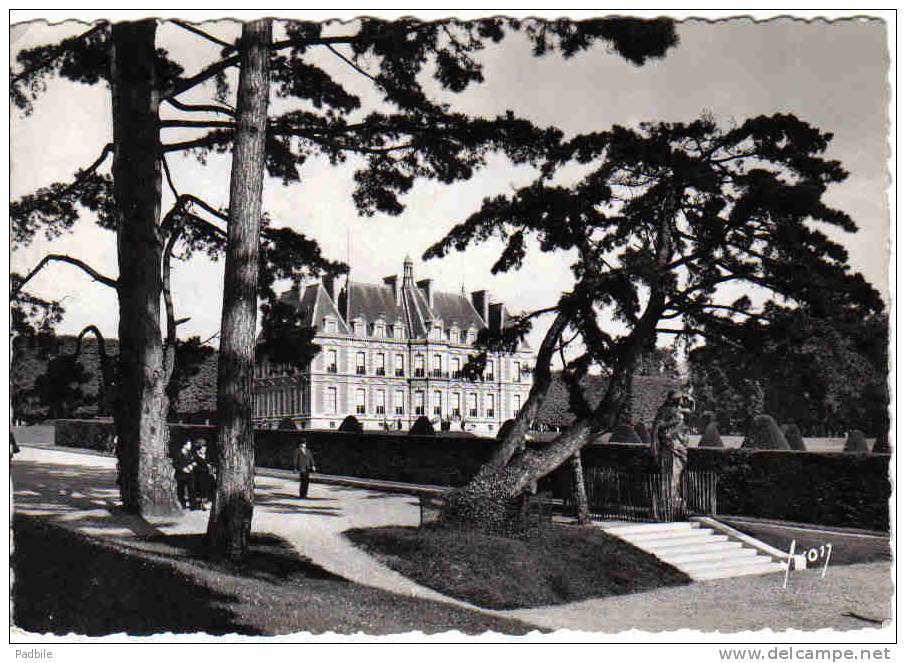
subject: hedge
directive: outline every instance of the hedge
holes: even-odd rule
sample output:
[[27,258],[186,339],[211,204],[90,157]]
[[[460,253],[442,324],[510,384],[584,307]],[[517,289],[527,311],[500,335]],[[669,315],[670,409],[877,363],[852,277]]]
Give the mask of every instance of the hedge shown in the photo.
[[[256,434],[256,466],[292,470],[293,453],[303,435],[314,454],[319,471],[329,474],[448,486],[460,485],[466,482],[489,456],[496,442],[492,439],[472,436],[439,434],[423,436],[406,433],[367,432],[362,434],[333,431],[259,430]],[[112,454],[113,423],[105,420],[56,420],[55,425],[55,445],[94,449]],[[212,448],[216,441],[216,428],[212,426],[188,425],[170,423],[170,452],[173,457],[186,439],[204,438]]]
[[[888,475],[890,456],[879,454],[856,454],[833,452],[690,448],[688,470],[715,470],[718,474],[718,515],[747,516],[796,522],[887,531],[889,527],[889,501],[891,490]],[[654,469],[651,454],[635,445],[610,444],[585,447],[582,456],[583,467],[587,473],[593,467],[614,467],[627,472],[648,472]],[[557,486],[568,485],[565,481],[569,468],[559,468],[560,477],[551,484],[557,497],[567,497]]]
[[[889,527],[888,502],[891,490],[888,475],[890,455],[761,450],[689,448],[689,469],[718,471],[718,514],[767,518],[806,523],[885,530]],[[461,485],[472,477],[494,448],[494,439],[445,435],[417,436],[404,433],[260,430],[256,432],[256,465],[291,470],[293,451],[304,435],[322,473],[446,486]],[[616,467],[623,471],[651,472],[654,462],[648,449],[640,445],[609,444],[588,446],[582,451],[583,468]],[[57,445],[103,449],[113,429],[111,422],[60,420],[56,422]],[[171,424],[171,451],[175,451],[187,437],[202,437],[213,443],[217,431],[214,427]],[[572,481],[568,464],[540,482],[539,490],[551,490],[556,497],[568,497]]]
[[[111,420],[100,419],[96,420],[60,419],[54,421],[55,435],[55,445],[98,450],[110,455],[114,455],[114,426]],[[172,457],[187,439],[203,438],[212,446],[216,438],[216,427],[212,426],[170,423],[170,452]]]

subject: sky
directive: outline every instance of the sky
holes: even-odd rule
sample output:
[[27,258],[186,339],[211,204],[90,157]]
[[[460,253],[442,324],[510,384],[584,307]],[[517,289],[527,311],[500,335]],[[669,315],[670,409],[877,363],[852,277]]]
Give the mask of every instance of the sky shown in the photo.
[[[509,38],[481,53],[485,82],[458,95],[435,92],[457,110],[489,117],[510,110],[539,124],[557,126],[567,135],[648,121],[691,121],[706,111],[722,123],[737,122],[758,114],[790,113],[834,135],[827,157],[841,160],[851,177],[830,190],[825,200],[848,213],[860,228],[856,234],[829,233],[849,250],[852,265],[887,297],[889,265],[887,27],[879,18],[807,22],[788,18],[761,22],[744,19],[711,22],[690,20],[676,25],[680,43],[663,58],[637,68],[601,46],[567,60],[553,55],[535,59],[522,38]],[[448,186],[420,181],[405,198],[406,210],[401,216],[359,217],[352,202],[354,161],[336,168],[312,159],[300,170],[301,182],[287,187],[272,179],[265,182],[264,207],[276,226],[288,226],[317,239],[328,257],[349,262],[354,280],[377,282],[386,275],[400,272],[407,253],[415,260],[415,278],[433,278],[439,291],[486,289],[513,312],[550,306],[572,282],[568,255],[531,250],[521,271],[492,276],[489,270],[502,248],[493,241],[425,264],[420,258],[425,250],[481,204],[482,198],[508,192],[533,180],[531,167],[513,167],[505,158],[492,158],[486,168],[469,181]],[[76,170],[92,162],[111,138],[109,91],[101,86],[88,86],[52,80],[28,117],[11,107],[11,199],[56,181],[68,181]],[[93,323],[107,335],[116,336],[117,314],[115,293],[70,266],[53,265],[31,281],[30,292],[62,301],[67,313],[58,331],[72,334]],[[209,337],[219,330],[223,265],[200,256],[174,265],[173,286],[177,317],[190,317],[180,334]],[[25,273],[48,251],[75,255],[108,275],[117,275],[115,236],[96,227],[87,213],[71,234],[49,242],[41,238],[12,252],[11,270]],[[229,155],[211,157],[204,166],[191,157],[169,159],[177,188],[225,208],[229,197]],[[217,58],[217,47],[166,23],[158,30],[158,41],[190,74]],[[82,32],[85,25],[29,23],[10,27],[11,58],[20,50]],[[369,104],[379,102],[368,81],[326,50],[316,55],[316,62]],[[236,23],[221,22],[205,26],[212,34],[231,39],[240,32]],[[180,97],[188,103],[212,100],[212,85]],[[167,130],[162,138],[168,143],[201,134],[190,130]],[[334,23],[328,29],[340,34],[349,27]],[[163,209],[173,200],[165,193]],[[162,117],[177,117],[164,109]]]

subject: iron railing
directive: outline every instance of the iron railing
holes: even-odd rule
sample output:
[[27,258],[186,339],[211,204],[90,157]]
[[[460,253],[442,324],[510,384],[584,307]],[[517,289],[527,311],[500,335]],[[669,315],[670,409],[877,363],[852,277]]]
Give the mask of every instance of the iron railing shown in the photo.
[[[585,485],[590,514],[596,519],[613,519],[645,522],[682,520],[692,515],[717,515],[718,474],[714,471],[698,470],[685,470],[681,480],[681,491],[674,491],[672,474],[668,472],[648,471],[627,471],[609,467],[588,467],[585,471]],[[566,501],[571,505],[574,498],[570,495]]]

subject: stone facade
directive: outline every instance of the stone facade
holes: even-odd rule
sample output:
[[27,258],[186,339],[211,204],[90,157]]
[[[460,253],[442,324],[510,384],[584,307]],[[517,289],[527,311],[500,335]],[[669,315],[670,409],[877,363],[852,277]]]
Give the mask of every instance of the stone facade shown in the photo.
[[471,295],[436,292],[430,280],[414,281],[412,260],[406,258],[402,280],[397,275],[386,277],[380,285],[347,281],[341,290],[334,278],[286,292],[282,300],[294,303],[316,329],[314,341],[321,348],[306,370],[294,371],[262,361],[256,368],[254,416],[257,427],[273,428],[288,422],[301,429],[336,429],[347,415],[354,415],[367,430],[407,430],[419,416],[427,416],[439,431],[443,426],[490,436],[524,404],[531,386],[532,351],[525,344],[514,354],[491,354],[482,381],[466,381],[461,373],[480,329],[506,326],[509,314],[501,303],[491,303],[487,290],[474,291]]

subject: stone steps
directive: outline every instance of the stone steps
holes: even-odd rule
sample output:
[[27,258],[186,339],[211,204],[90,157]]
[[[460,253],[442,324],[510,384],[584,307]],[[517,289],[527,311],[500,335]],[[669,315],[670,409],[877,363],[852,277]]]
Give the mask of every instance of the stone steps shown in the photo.
[[695,581],[700,581],[749,575],[782,572],[786,569],[786,564],[750,545],[740,537],[735,537],[732,529],[723,527],[721,532],[697,522],[677,522],[673,523],[607,523],[598,525],[605,531],[655,556],[685,573]]

